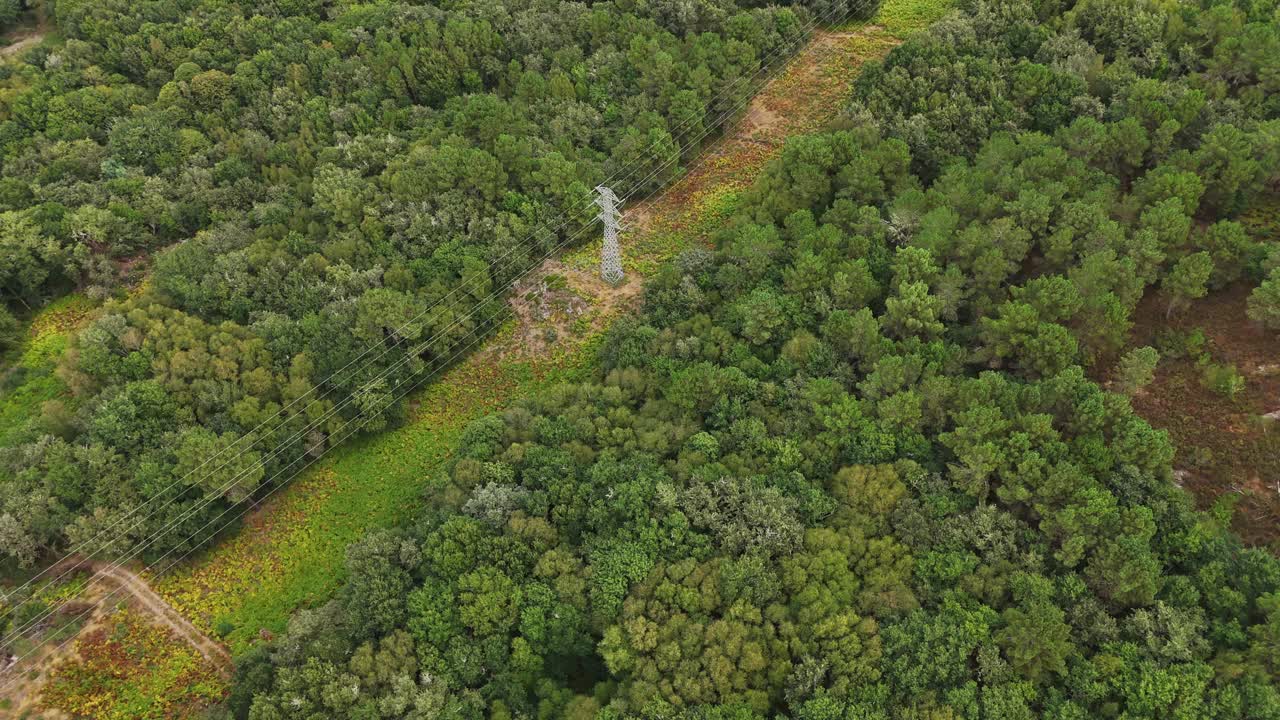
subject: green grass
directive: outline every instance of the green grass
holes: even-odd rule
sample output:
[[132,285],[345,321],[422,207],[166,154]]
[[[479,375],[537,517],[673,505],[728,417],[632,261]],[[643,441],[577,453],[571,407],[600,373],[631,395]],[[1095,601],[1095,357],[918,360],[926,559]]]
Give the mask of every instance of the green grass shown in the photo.
[[[596,329],[556,345],[557,355],[532,359],[472,356],[415,396],[410,420],[404,426],[346,444],[292,482],[269,507],[246,527],[236,529],[201,556],[152,581],[157,590],[184,615],[211,633],[219,629],[234,652],[242,652],[257,642],[263,629],[278,634],[296,609],[324,602],[343,584],[345,547],[372,529],[403,524],[419,513],[425,501],[446,491],[441,468],[469,422],[557,384],[581,379],[592,367],[604,329]],[[686,193],[678,207],[658,212],[652,229],[630,236],[626,264],[628,273],[645,277],[688,247],[709,242],[710,235],[731,216],[744,188],[768,158],[749,154],[745,157],[711,157],[710,180]],[[950,6],[936,0],[892,0],[875,20],[899,34],[923,27]],[[570,268],[590,271],[598,260],[598,243],[586,245],[560,258]],[[488,347],[506,346],[501,335],[515,329],[508,325]],[[891,43],[874,44],[875,55],[886,53]]]
[[94,306],[94,302],[81,295],[69,295],[38,311],[30,322],[26,339],[14,353],[0,376],[0,447],[7,447],[22,437],[29,424],[39,418],[43,404],[48,401],[62,398],[69,399],[66,385],[54,374],[58,364],[69,343],[71,334]]
[[281,632],[292,611],[329,598],[344,580],[344,548],[372,529],[397,525],[412,519],[421,508],[424,496],[439,491],[443,479],[440,470],[468,422],[505,407],[518,398],[560,383],[579,379],[594,357],[599,334],[554,357],[531,361],[493,361],[476,357],[451,369],[442,379],[413,396],[418,409],[406,425],[341,446],[317,466],[299,477],[264,516],[271,525],[237,532],[193,562],[155,580],[154,585],[176,608],[211,632],[220,628],[233,651],[242,652],[260,638],[260,631]]
[[884,3],[871,22],[884,27],[888,33],[904,38],[911,34],[925,29],[931,24],[942,17],[953,8],[954,4],[951,0],[896,0]]

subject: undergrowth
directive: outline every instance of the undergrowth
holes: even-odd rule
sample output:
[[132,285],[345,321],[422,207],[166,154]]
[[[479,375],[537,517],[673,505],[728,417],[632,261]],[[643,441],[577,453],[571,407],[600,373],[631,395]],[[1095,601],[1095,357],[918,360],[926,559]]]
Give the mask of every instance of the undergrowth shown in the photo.
[[[293,610],[325,601],[343,582],[344,547],[373,528],[397,525],[415,515],[423,502],[443,487],[438,471],[469,421],[508,406],[513,400],[580,377],[593,359],[607,323],[599,330],[557,345],[554,355],[531,359],[473,355],[413,397],[409,420],[405,426],[347,444],[298,478],[263,510],[200,557],[153,581],[157,591],[200,628],[223,637],[236,654],[245,651],[265,636],[283,630]],[[706,243],[737,203],[739,194],[780,148],[744,142],[720,149],[651,206],[652,219],[645,230],[628,237],[626,271],[645,277],[687,248]],[[899,40],[879,31],[841,40],[846,51],[830,56],[840,68],[823,67],[806,80],[813,87],[798,87],[785,76],[769,91],[785,95],[780,100],[807,99],[808,105],[788,127],[790,133],[812,130],[838,107],[833,98],[846,90],[862,60],[886,54]],[[890,0],[873,21],[901,37],[940,15],[948,4],[934,0]],[[566,266],[587,270],[597,263],[598,244],[585,246],[561,258]]]
[[890,34],[901,37],[923,30],[947,13],[954,4],[949,0],[898,0],[884,3],[872,22],[883,27]]
[[111,616],[105,626],[91,631],[76,641],[77,657],[59,666],[42,692],[42,706],[66,713],[72,717],[102,720],[154,720],[189,716],[199,709],[219,700],[226,694],[226,683],[200,654],[184,642],[129,609],[119,609]]
[[70,401],[66,385],[55,373],[59,360],[69,344],[71,333],[80,326],[94,306],[94,302],[82,295],[68,295],[37,312],[30,323],[24,342],[16,349],[0,374],[0,447],[6,447],[12,444],[29,424],[38,421],[46,402],[66,397]]

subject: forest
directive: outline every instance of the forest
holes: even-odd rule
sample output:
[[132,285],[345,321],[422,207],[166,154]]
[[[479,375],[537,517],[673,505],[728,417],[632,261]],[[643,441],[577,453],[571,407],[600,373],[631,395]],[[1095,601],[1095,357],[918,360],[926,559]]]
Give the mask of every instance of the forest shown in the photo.
[[[445,719],[706,720],[1280,720],[1280,550],[1246,543],[1232,530],[1233,499],[1204,503],[1182,486],[1189,449],[1137,410],[1162,367],[1191,357],[1212,392],[1234,396],[1246,380],[1206,354],[1204,334],[1173,329],[1208,297],[1238,291],[1249,327],[1280,340],[1280,226],[1261,234],[1249,214],[1280,197],[1280,0],[958,0],[944,18],[861,65],[832,124],[791,138],[701,245],[661,265],[646,282],[639,307],[612,324],[579,377],[470,423],[440,468],[423,467],[413,521],[372,531],[347,547],[336,594],[304,600],[283,633],[230,625],[193,631],[252,636],[229,678],[136,609],[76,648],[129,683],[138,668],[155,670],[110,717],[187,717],[156,689],[187,681],[207,720]],[[769,72],[824,24],[871,19],[880,3],[867,0],[412,1],[408,0],[43,0],[39,28],[53,37],[0,60],[0,578],[17,585],[69,551],[166,567],[215,541],[226,512],[251,508],[332,448],[412,421],[404,390],[435,377],[509,322],[512,284],[548,256],[596,237],[591,189],[608,177],[624,198],[666,187],[716,139]],[[0,597],[0,652],[13,659],[24,631],[89,585],[82,575],[61,587]],[[42,311],[68,305],[77,317],[34,364],[23,362]],[[71,705],[106,692],[73,662],[45,691]],[[32,31],[32,2],[0,0],[0,33]],[[1169,324],[1135,347],[1134,328],[1148,315]]]
[[1134,412],[1130,398],[1150,382],[1159,358],[1190,339],[1124,350],[1139,300],[1154,296],[1170,318],[1227,285],[1249,283],[1248,317],[1280,332],[1280,247],[1246,233],[1239,216],[1280,185],[1280,8],[1274,0],[967,0],[959,10],[865,69],[837,124],[790,141],[716,235],[714,248],[688,251],[647,286],[642,311],[610,332],[590,377],[471,424],[448,469],[448,486],[410,526],[372,533],[347,549],[347,583],[332,602],[296,613],[286,634],[240,658],[224,716],[257,720],[328,718],[626,718],[851,720],[1083,718],[1259,720],[1280,718],[1280,559],[1233,536],[1221,506],[1203,513],[1173,481],[1174,444]]
[[454,361],[507,316],[505,293],[511,282],[554,249],[583,242],[594,183],[613,176],[620,194],[658,188],[716,134],[768,62],[787,56],[821,16],[859,16],[875,10],[871,3],[784,7],[713,1],[454,3],[280,1],[247,11],[225,0],[58,0],[43,6],[64,40],[52,50],[43,44],[0,66],[0,289],[0,349],[17,343],[22,317],[71,291],[104,303],[52,368],[5,371],[2,392],[19,394],[36,382],[62,382],[68,392],[38,405],[0,442],[0,556],[8,568],[33,568],[67,550],[158,560],[206,545],[225,511],[268,494],[304,463],[356,432],[373,432],[404,420],[399,389]]

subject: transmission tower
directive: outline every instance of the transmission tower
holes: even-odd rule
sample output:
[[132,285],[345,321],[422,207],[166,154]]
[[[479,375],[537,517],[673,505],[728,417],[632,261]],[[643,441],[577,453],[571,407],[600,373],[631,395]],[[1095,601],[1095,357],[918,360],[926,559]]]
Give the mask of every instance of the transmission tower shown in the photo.
[[619,242],[619,234],[622,228],[620,222],[621,214],[619,210],[622,203],[611,189],[598,185],[595,189],[599,194],[595,201],[601,211],[597,217],[604,224],[604,237],[601,260],[601,276],[604,281],[612,285],[618,285],[624,278]]

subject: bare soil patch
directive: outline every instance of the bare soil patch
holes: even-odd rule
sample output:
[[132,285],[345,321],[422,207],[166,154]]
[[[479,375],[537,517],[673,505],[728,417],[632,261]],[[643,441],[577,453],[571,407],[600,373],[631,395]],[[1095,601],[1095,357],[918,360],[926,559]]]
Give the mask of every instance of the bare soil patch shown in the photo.
[[600,332],[611,319],[626,309],[635,307],[643,287],[643,279],[635,273],[628,273],[620,284],[613,286],[606,283],[597,274],[568,266],[561,259],[549,259],[518,282],[509,302],[517,321],[514,332],[500,336],[481,351],[482,356],[495,354],[502,357],[525,357],[545,355],[560,341],[566,338],[590,336]]
[[[10,711],[0,711],[0,718],[20,718],[39,709],[39,717],[49,720],[57,720],[67,716],[56,710],[40,709],[40,692],[50,678],[64,663],[77,661],[79,641],[96,633],[110,632],[114,624],[114,608],[124,605],[144,613],[147,618],[196,650],[225,677],[230,677],[232,658],[222,644],[205,635],[171,607],[132,570],[106,563],[72,560],[64,565],[93,571],[93,575],[82,594],[58,608],[48,621],[32,629],[30,639],[41,644],[36,652],[0,672],[0,685],[9,685],[2,695],[10,702]],[[79,628],[66,637],[55,637],[55,630],[69,621],[79,623]]]
[[1175,461],[1181,484],[1192,493],[1201,507],[1208,507],[1224,496],[1235,503],[1233,529],[1248,543],[1280,550],[1280,423],[1264,417],[1280,410],[1280,335],[1249,321],[1245,312],[1250,286],[1241,283],[1210,295],[1185,312],[1166,320],[1164,302],[1152,293],[1138,306],[1130,346],[1159,345],[1160,335],[1170,330],[1185,332],[1200,329],[1208,340],[1207,350],[1214,363],[1234,366],[1244,379],[1245,387],[1232,399],[1205,386],[1203,368],[1190,359],[1162,359],[1155,381],[1132,399],[1134,408],[1154,426],[1168,431],[1179,449]]
[[32,33],[16,39],[10,44],[0,48],[0,57],[6,58],[14,56],[40,43],[45,37],[44,33],[40,32],[32,32]]

